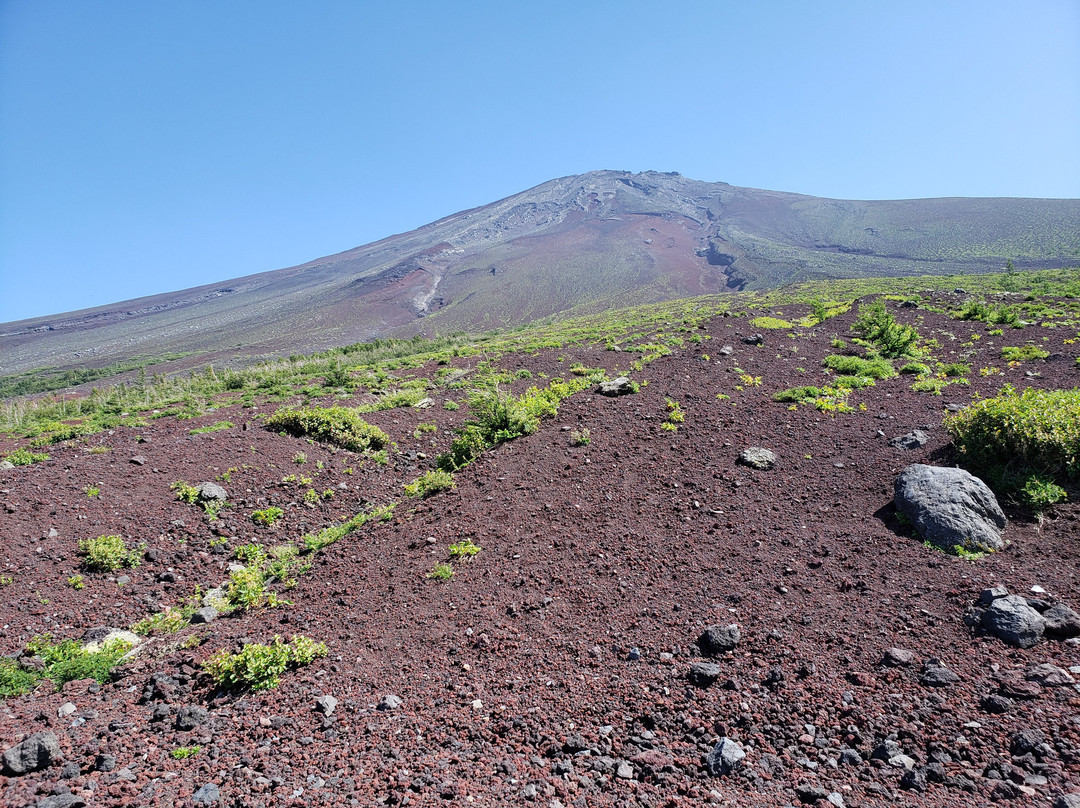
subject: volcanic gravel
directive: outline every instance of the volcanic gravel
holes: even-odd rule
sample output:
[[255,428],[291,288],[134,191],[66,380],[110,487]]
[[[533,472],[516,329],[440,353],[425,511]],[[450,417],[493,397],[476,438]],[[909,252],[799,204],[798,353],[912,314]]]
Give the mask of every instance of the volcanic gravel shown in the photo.
[[[468,413],[440,407],[466,391],[440,388],[431,409],[395,409],[367,415],[399,444],[385,467],[355,454],[265,431],[256,416],[279,405],[245,409],[235,402],[195,420],[161,418],[49,449],[50,461],[0,473],[3,574],[13,580],[0,590],[0,652],[15,655],[32,636],[79,637],[91,626],[123,627],[228,578],[229,545],[286,543],[380,503],[400,502],[391,522],[373,522],[314,556],[314,568],[282,595],[293,604],[233,614],[143,643],[107,684],[75,680],[56,693],[50,683],[0,704],[0,750],[38,731],[57,734],[62,759],[40,772],[0,778],[0,804],[109,806],[534,805],[540,806],[847,805],[1044,805],[1080,789],[1080,693],[1073,684],[1041,685],[1029,670],[1046,662],[1066,671],[1080,663],[1078,645],[1052,640],[1018,650],[969,626],[980,592],[991,587],[1080,609],[1077,490],[1041,522],[1006,502],[1008,548],[974,563],[928,548],[895,518],[892,481],[907,464],[953,465],[958,462],[941,422],[944,408],[994,394],[1003,386],[1076,387],[1080,373],[1063,331],[1031,327],[989,337],[986,326],[906,308],[897,314],[940,342],[939,359],[971,362],[970,386],[949,385],[940,396],[914,393],[906,375],[851,394],[866,408],[837,416],[771,401],[774,391],[817,381],[834,337],[850,338],[851,312],[792,337],[785,330],[765,331],[761,347],[741,342],[756,330],[742,317],[716,317],[696,333],[712,339],[682,347],[631,375],[646,385],[634,396],[576,394],[534,434],[500,445],[456,475],[456,489],[417,501],[404,497],[401,486],[429,468]],[[296,633],[327,643],[329,656],[285,675],[276,690],[221,693],[200,667],[214,652]],[[502,369],[532,371],[514,390],[568,372],[572,364],[626,370],[636,354],[573,347],[499,358]],[[140,567],[86,576],[81,591],[65,583],[79,569],[78,540],[115,532],[148,548]],[[170,483],[219,481],[232,503],[217,521],[173,497]],[[705,659],[696,644],[706,627],[735,624],[741,637],[733,650]],[[427,576],[461,538],[483,548],[444,583]],[[1051,359],[1006,366],[999,349],[1045,336]],[[309,506],[287,475],[306,475],[334,496]],[[725,774],[711,752],[726,737],[747,755]],[[739,452],[756,445],[776,453],[772,470],[738,464]],[[256,526],[249,514],[274,504],[285,512],[274,527]],[[914,450],[888,443],[918,427],[930,440]],[[675,433],[664,429],[668,398],[686,414]],[[194,436],[189,430],[225,419],[236,426]],[[572,447],[570,432],[587,428],[592,440]],[[201,746],[193,758],[172,758],[181,746]],[[454,359],[457,368],[475,368],[479,357]],[[419,423],[436,423],[438,432],[413,434]]]

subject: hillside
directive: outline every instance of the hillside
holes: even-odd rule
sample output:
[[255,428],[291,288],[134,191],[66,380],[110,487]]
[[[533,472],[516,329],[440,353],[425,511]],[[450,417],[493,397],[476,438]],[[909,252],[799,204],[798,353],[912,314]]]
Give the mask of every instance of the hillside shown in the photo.
[[[37,773],[0,775],[0,802],[7,806],[219,805],[874,806],[1047,805],[1080,789],[1076,639],[1048,638],[1020,649],[978,630],[982,590],[1001,585],[1047,610],[1061,603],[1079,610],[1076,479],[1063,482],[1069,498],[1040,514],[1003,493],[1007,546],[998,553],[954,555],[926,545],[893,507],[894,479],[910,463],[949,466],[961,461],[942,417],[1004,388],[1076,389],[1080,306],[1075,273],[972,279],[968,293],[954,293],[959,278],[925,278],[921,289],[882,299],[888,316],[918,331],[918,355],[882,361],[898,374],[877,379],[827,370],[830,357],[865,358],[852,327],[896,281],[813,287],[767,295],[742,293],[671,302],[496,335],[370,345],[233,373],[207,373],[32,407],[8,404],[0,456],[22,449],[49,457],[0,472],[5,554],[0,584],[0,687],[26,691],[3,701],[0,751],[40,731],[55,734],[55,751]],[[360,452],[266,426],[283,407],[350,407],[390,441]],[[231,688],[213,679],[226,655],[273,644],[275,635],[326,644],[283,670],[276,688]],[[67,676],[56,642],[135,626],[143,641],[110,671],[83,661]],[[470,421],[497,421],[507,432],[426,496],[410,496],[406,486],[435,470]],[[114,534],[126,545],[110,572],[89,565],[87,541]],[[702,635],[708,626],[739,626],[732,648],[709,655]],[[221,485],[227,504],[194,505],[180,483]],[[496,389],[536,415],[535,429],[491,406]],[[758,470],[738,461],[748,446],[773,450],[776,467]],[[637,390],[612,398],[597,393],[599,381],[624,373]],[[725,772],[709,760],[721,739],[746,755]],[[193,615],[210,590],[225,582],[213,615]],[[777,402],[776,393],[813,384],[817,396]],[[927,438],[913,449],[889,443],[917,429]],[[267,672],[253,665],[240,678],[266,684]],[[42,673],[71,680],[58,692]]]
[[1075,266],[1080,260],[1080,200],[942,199],[868,202],[832,200],[697,181],[675,174],[599,171],[552,181],[491,204],[449,216],[424,227],[302,265],[97,308],[0,325],[0,376],[41,369],[98,368],[138,358],[167,371],[206,363],[233,364],[374,339],[508,328],[548,318],[586,314],[620,307],[740,289],[768,289],[795,282],[819,279],[987,272],[1000,270],[1010,259],[1018,269]]

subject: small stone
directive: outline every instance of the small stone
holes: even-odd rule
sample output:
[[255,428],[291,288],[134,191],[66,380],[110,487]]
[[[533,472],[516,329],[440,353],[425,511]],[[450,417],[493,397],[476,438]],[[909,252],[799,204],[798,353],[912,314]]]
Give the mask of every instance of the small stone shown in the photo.
[[863,760],[861,756],[855,749],[845,748],[840,751],[838,762],[839,764],[855,766],[859,767],[863,765]]
[[635,647],[632,647],[627,654],[627,659],[630,661],[637,661],[641,659],[641,652],[639,648]]
[[60,773],[60,778],[64,780],[69,780],[80,776],[81,772],[78,764],[72,761],[64,764]]
[[826,800],[829,793],[826,789],[812,785],[802,784],[795,786],[795,791],[799,798],[803,803],[812,805],[816,803],[820,800]]
[[926,668],[920,679],[920,683],[928,687],[947,687],[959,681],[959,676],[950,670],[942,666],[932,666]]
[[691,684],[700,688],[706,688],[712,685],[718,678],[721,673],[720,666],[712,663],[696,662],[691,667],[688,673],[687,677]]
[[191,624],[207,624],[212,622],[218,618],[219,614],[218,610],[212,606],[205,606],[193,612],[190,620]]
[[922,430],[916,429],[903,435],[892,438],[889,442],[890,447],[906,450],[912,450],[920,448],[929,442],[929,436]]
[[1013,705],[1013,701],[1006,696],[998,694],[988,694],[982,698],[980,705],[983,710],[992,714],[1002,714],[1008,711]]
[[615,774],[616,778],[627,780],[633,779],[634,775],[634,768],[629,762],[621,761],[616,768]]
[[776,455],[771,451],[761,447],[749,447],[739,454],[738,461],[739,463],[758,470],[770,470],[776,465]]
[[390,711],[398,709],[403,703],[402,699],[396,695],[391,694],[387,695],[384,695],[377,704],[376,709],[382,711]]
[[1031,667],[1024,677],[1029,681],[1034,681],[1044,687],[1062,687],[1076,683],[1074,679],[1066,670],[1049,663],[1044,663]]
[[103,772],[109,772],[114,770],[117,765],[117,758],[113,755],[105,753],[101,753],[96,756],[95,761],[95,770]]
[[334,711],[338,702],[334,696],[330,695],[324,695],[316,699],[316,710],[325,715],[331,715]]
[[69,793],[70,794],[60,794],[46,797],[36,803],[35,808],[85,808],[86,804],[82,798]]
[[908,650],[894,647],[886,650],[881,664],[891,667],[904,667],[912,665],[915,660],[915,654]]
[[147,458],[141,455],[137,455],[130,458],[129,463],[140,466],[147,464]]
[[724,736],[712,749],[707,758],[706,765],[709,772],[714,776],[729,775],[747,755],[739,744]]
[[200,787],[192,796],[192,800],[197,804],[208,805],[217,804],[220,800],[220,793],[218,787],[212,783],[208,783]]
[[50,527],[47,536],[50,539],[59,538],[59,532],[54,528]]
[[604,381],[599,384],[595,391],[596,394],[612,397],[630,394],[636,392],[634,383],[627,377],[621,376],[614,379]]
[[742,338],[742,343],[749,345],[760,346],[764,345],[765,341],[761,333]]
[[707,656],[716,656],[734,649],[738,644],[741,638],[741,633],[737,623],[726,626],[714,625],[707,627],[698,639],[697,643],[702,653]]
[[1053,808],[1080,808],[1080,791],[1068,794],[1059,795],[1053,804]]
[[889,758],[887,762],[890,767],[895,768],[901,768],[907,770],[913,769],[916,765],[916,761],[907,755],[901,754],[893,757]]
[[919,793],[924,793],[927,789],[927,780],[925,774],[918,770],[912,769],[905,771],[901,778],[900,783],[901,788]]
[[73,714],[78,710],[75,704],[71,702],[67,702],[58,707],[58,718],[65,718]]
[[228,497],[225,489],[221,486],[215,483],[209,482],[202,482],[197,487],[197,501],[202,502],[215,501],[222,502],[226,501]]

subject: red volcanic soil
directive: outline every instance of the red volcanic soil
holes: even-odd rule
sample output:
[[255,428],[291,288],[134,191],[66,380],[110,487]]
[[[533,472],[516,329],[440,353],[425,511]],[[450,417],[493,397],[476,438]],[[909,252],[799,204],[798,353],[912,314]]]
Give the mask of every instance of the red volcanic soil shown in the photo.
[[[429,468],[468,413],[439,407],[462,389],[435,390],[436,407],[370,414],[399,444],[388,465],[264,430],[254,411],[233,404],[191,422],[165,418],[51,449],[51,461],[0,473],[5,587],[0,590],[0,652],[16,655],[31,636],[78,637],[95,625],[121,627],[228,578],[226,545],[287,543],[375,504],[399,501],[393,521],[372,523],[321,552],[279,608],[237,613],[148,642],[103,685],[77,680],[55,693],[49,683],[0,705],[0,750],[47,729],[58,737],[62,759],[38,773],[0,778],[2,805],[180,806],[202,801],[226,806],[411,805],[663,806],[844,804],[850,806],[1050,805],[1058,795],[1080,791],[1080,694],[1074,686],[1041,686],[1024,678],[1034,665],[1076,666],[1080,647],[1056,640],[1017,650],[965,623],[983,589],[991,586],[1080,608],[1076,503],[1059,506],[1042,523],[1006,503],[1008,548],[973,563],[927,548],[898,522],[892,507],[893,480],[907,464],[952,465],[957,461],[941,422],[944,407],[995,393],[1004,384],[1074,388],[1078,366],[1058,345],[1050,360],[1006,367],[1000,346],[1073,335],[1033,328],[987,337],[986,327],[912,309],[899,314],[942,343],[938,358],[971,362],[970,387],[951,385],[939,396],[914,393],[903,376],[851,394],[865,409],[835,417],[770,401],[775,391],[821,379],[820,364],[835,336],[846,336],[853,314],[830,319],[800,338],[768,330],[763,347],[740,342],[754,330],[744,318],[716,318],[699,333],[713,337],[653,362],[634,377],[649,384],[619,399],[580,392],[533,435],[499,446],[456,475],[456,490],[418,501],[404,497],[401,486]],[[327,643],[329,656],[285,675],[276,690],[220,693],[200,667],[214,652],[295,633]],[[86,573],[81,591],[65,584],[79,569],[78,540],[116,532],[150,551],[141,566],[109,575]],[[614,370],[627,354],[573,348],[501,358],[502,368],[556,376],[577,363]],[[211,481],[223,474],[231,505],[217,521],[173,498],[170,483]],[[707,661],[695,646],[705,627],[737,623],[742,636],[735,649]],[[730,775],[710,774],[705,759],[722,736],[739,743],[747,756]],[[445,583],[426,576],[461,538],[483,548]],[[871,754],[886,739],[912,760],[923,782]],[[735,462],[749,445],[774,450],[776,468],[758,472]],[[891,448],[888,439],[922,428],[931,441],[916,451]],[[705,661],[720,666],[716,682],[704,687],[687,679],[692,665]],[[922,676],[932,658],[957,676],[956,682],[932,687]],[[285,514],[273,528],[255,526],[249,515],[274,504]],[[334,496],[309,507],[293,473]],[[206,722],[180,730],[177,715],[191,705],[206,709]],[[675,433],[664,430],[669,398],[686,416]],[[912,652],[908,667],[882,664],[890,647]],[[986,696],[1012,694],[1005,713],[986,710]],[[224,419],[237,426],[201,436],[188,431]],[[571,447],[570,432],[590,431],[588,446]],[[329,716],[315,708],[324,694],[337,700]],[[170,755],[183,745],[202,748],[187,760]],[[401,699],[395,710],[376,707],[389,694]],[[421,422],[438,424],[437,433],[413,433]]]

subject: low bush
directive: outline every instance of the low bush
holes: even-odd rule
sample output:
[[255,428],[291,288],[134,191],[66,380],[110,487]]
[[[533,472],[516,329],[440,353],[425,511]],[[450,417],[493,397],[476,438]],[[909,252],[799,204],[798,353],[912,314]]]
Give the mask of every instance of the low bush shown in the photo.
[[284,512],[280,507],[273,506],[265,509],[254,511],[251,516],[253,522],[260,525],[271,526],[281,518]]
[[799,386],[775,393],[772,397],[774,401],[782,402],[801,403],[811,401],[822,395],[822,389],[814,386]]
[[1027,361],[1037,359],[1045,359],[1049,357],[1049,352],[1033,345],[1027,345],[1018,347],[1011,347],[1007,346],[1002,348],[1002,359],[1009,361]]
[[32,639],[26,646],[26,652],[43,660],[42,670],[29,670],[22,667],[14,659],[0,659],[0,697],[16,696],[32,691],[42,679],[50,679],[58,688],[70,681],[92,678],[99,682],[105,682],[120,660],[131,648],[131,644],[118,640],[111,641],[97,651],[86,651],[78,641],[70,639],[55,643],[49,635],[43,635]]
[[51,459],[47,453],[38,453],[32,452],[24,448],[19,448],[10,453],[4,458],[16,466],[27,466],[37,462],[41,462]]
[[281,676],[289,669],[306,665],[327,654],[327,646],[302,635],[295,635],[286,643],[277,635],[270,645],[251,643],[238,652],[232,654],[222,650],[203,663],[203,668],[218,685],[226,689],[243,689],[258,690],[274,688],[280,683]]
[[838,355],[827,355],[823,362],[826,367],[841,375],[869,377],[873,379],[885,379],[896,375],[896,371],[887,359],[864,359],[856,356]]
[[265,426],[268,430],[283,432],[296,437],[308,437],[353,451],[381,450],[390,444],[389,437],[384,431],[360,418],[356,410],[343,407],[287,409],[280,410],[266,419]]
[[856,321],[851,328],[873,346],[885,357],[898,357],[906,355],[917,355],[918,331],[913,327],[900,324],[886,308],[884,300],[880,298],[872,303],[861,306]]
[[84,555],[84,564],[87,570],[93,572],[112,572],[124,566],[135,567],[141,564],[142,548],[129,550],[121,537],[117,535],[104,535],[94,538],[81,540],[78,545],[80,553]]
[[455,486],[452,474],[442,469],[435,469],[427,472],[404,486],[406,495],[412,497],[426,497],[441,491],[452,490]]

